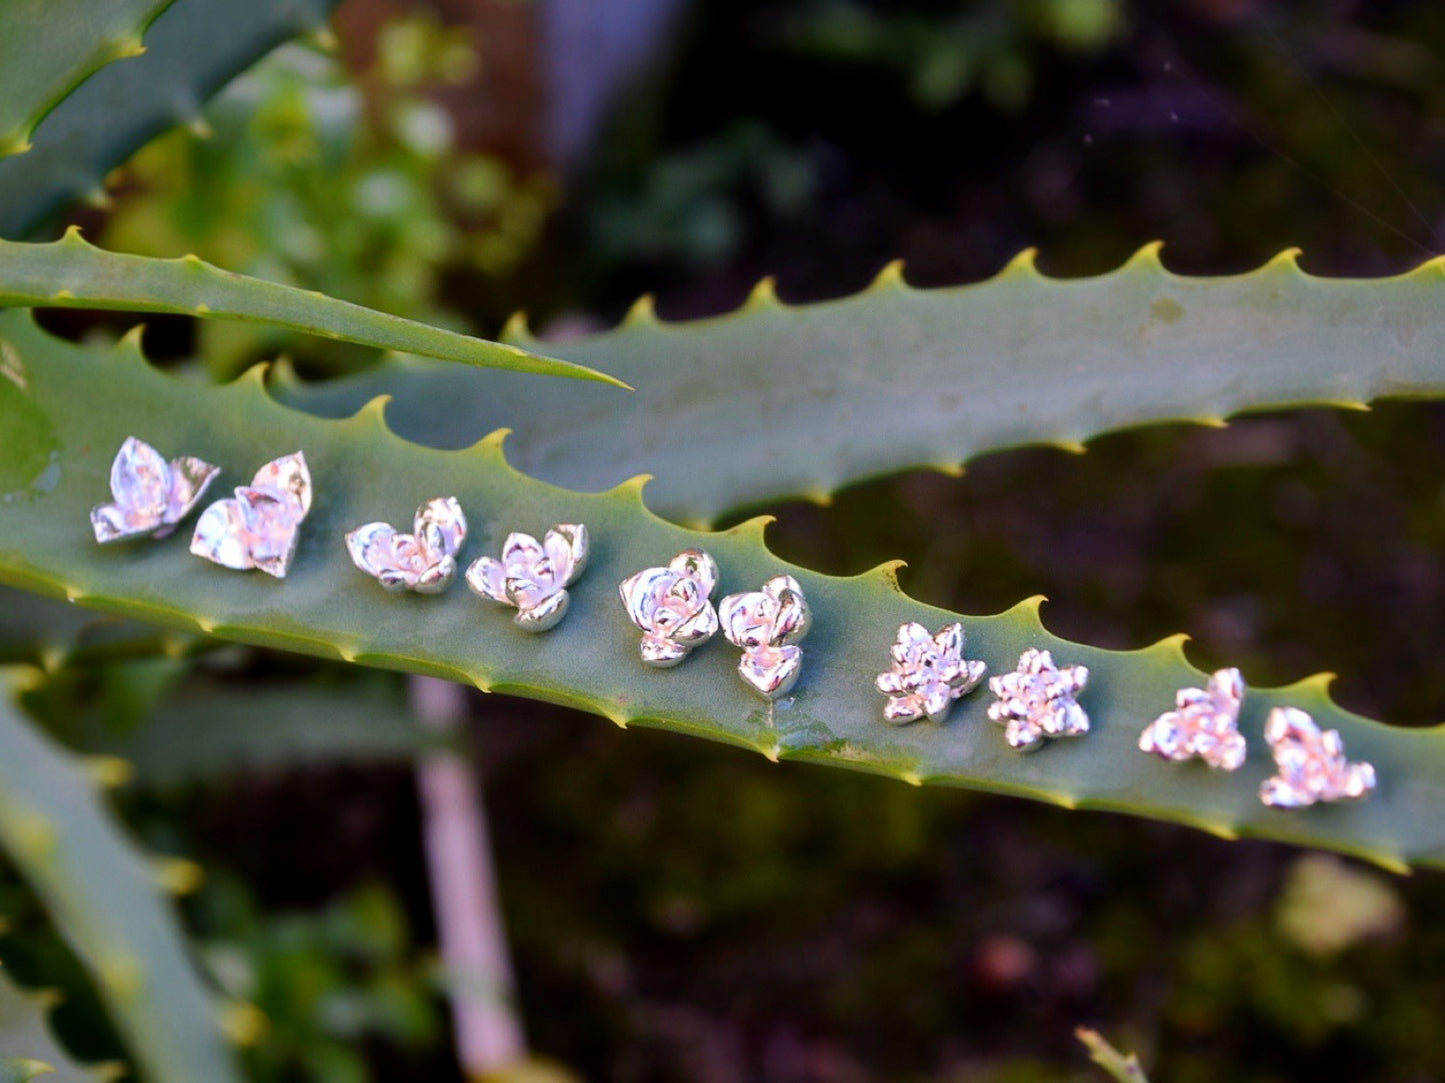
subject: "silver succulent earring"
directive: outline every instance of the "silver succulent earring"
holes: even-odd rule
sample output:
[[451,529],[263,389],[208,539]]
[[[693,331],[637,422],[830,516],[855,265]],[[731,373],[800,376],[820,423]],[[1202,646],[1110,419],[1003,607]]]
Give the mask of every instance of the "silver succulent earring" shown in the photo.
[[943,720],[953,701],[973,690],[982,680],[986,671],[986,663],[963,659],[966,639],[962,624],[955,622],[930,635],[926,627],[916,622],[906,622],[899,627],[895,644],[890,649],[892,667],[876,678],[876,687],[889,698],[883,710],[884,719],[891,724],[906,724],[926,716],[933,721]]
[[1086,687],[1089,671],[1082,665],[1057,668],[1049,651],[1030,648],[1022,653],[1016,671],[990,678],[990,688],[998,699],[988,707],[988,715],[994,721],[1005,726],[1005,736],[1010,746],[1020,751],[1031,751],[1040,748],[1045,738],[1082,736],[1089,732],[1089,719],[1074,697]]
[[630,619],[643,633],[640,645],[641,660],[650,666],[665,668],[677,665],[695,648],[711,637],[719,627],[718,615],[710,599],[717,587],[718,569],[713,557],[701,549],[691,548],[682,551],[665,567],[648,568],[631,576],[619,585],[619,594]]
[[1267,806],[1286,809],[1305,807],[1320,802],[1363,799],[1376,787],[1374,767],[1368,763],[1351,763],[1346,760],[1342,738],[1336,730],[1321,731],[1309,714],[1294,707],[1275,707],[1267,717],[1264,734],[1274,758],[1278,773],[1261,784],[1260,799]]
[[554,627],[566,613],[570,600],[566,587],[575,582],[585,568],[589,549],[588,533],[584,524],[563,523],[550,528],[542,542],[525,533],[510,533],[504,542],[500,560],[482,556],[467,569],[466,578],[467,586],[477,595],[517,609],[513,622],[525,631],[540,632]]
[[221,565],[238,570],[258,569],[276,578],[285,578],[297,546],[299,527],[309,512],[312,494],[311,479],[302,451],[268,462],[255,475],[251,485],[235,488],[235,497],[213,502],[200,516],[192,539],[190,552]]
[[97,542],[102,544],[148,535],[157,539],[167,537],[196,505],[221,469],[196,457],[185,456],[169,461],[151,445],[135,437],[127,437],[113,460],[109,482],[114,503],[95,506],[89,515]]
[[1191,688],[1181,689],[1176,696],[1176,710],[1162,714],[1146,727],[1139,738],[1139,749],[1168,760],[1181,761],[1197,756],[1213,768],[1233,772],[1245,762],[1247,749],[1244,737],[1238,731],[1237,722],[1244,689],[1242,677],[1237,668],[1217,670],[1210,678],[1207,689]]
[[802,663],[802,650],[795,644],[807,634],[811,624],[811,615],[800,586],[792,576],[778,575],[766,581],[760,591],[732,594],[724,597],[717,607],[724,637],[744,650],[737,669],[744,680],[764,696],[775,699],[785,695],[795,684]]
[[451,497],[428,500],[416,510],[412,534],[399,533],[390,524],[383,522],[368,523],[347,533],[346,544],[352,560],[360,570],[373,577],[389,592],[409,590],[421,593],[441,593],[451,583],[456,571],[456,555],[464,544],[467,532],[467,522],[457,500]]

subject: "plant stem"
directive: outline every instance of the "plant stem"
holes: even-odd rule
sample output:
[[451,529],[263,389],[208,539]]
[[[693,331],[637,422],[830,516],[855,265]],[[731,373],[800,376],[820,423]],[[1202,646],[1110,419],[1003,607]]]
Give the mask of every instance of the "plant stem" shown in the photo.
[[[446,751],[424,756],[417,768],[429,876],[442,956],[449,983],[458,1059],[466,1077],[474,1079],[515,1066],[527,1057],[523,1027],[515,1009],[514,980],[498,899],[486,819],[477,779],[470,763],[456,752]],[[442,730],[456,728],[467,714],[462,686],[425,676],[413,676],[410,683],[411,703],[423,724]]]

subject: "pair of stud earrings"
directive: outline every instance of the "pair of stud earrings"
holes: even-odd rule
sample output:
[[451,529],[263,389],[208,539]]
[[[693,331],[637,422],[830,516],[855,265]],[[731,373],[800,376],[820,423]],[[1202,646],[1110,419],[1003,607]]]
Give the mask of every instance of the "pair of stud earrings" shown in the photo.
[[[940,722],[954,701],[980,685],[987,668],[984,662],[964,658],[966,639],[961,623],[950,623],[931,636],[922,624],[907,622],[899,627],[895,644],[890,648],[891,668],[877,677],[874,686],[888,698],[883,710],[884,721],[900,726],[925,717]],[[988,709],[989,718],[1005,727],[1005,738],[1011,747],[1025,752],[1039,749],[1047,738],[1083,736],[1089,732],[1089,718],[1076,699],[1088,682],[1088,669],[1081,665],[1057,667],[1049,651],[1031,648],[1023,652],[1015,671],[989,679],[989,685],[997,700]]]
[[[577,522],[554,525],[541,540],[517,531],[506,536],[499,560],[485,555],[472,563],[464,574],[468,586],[475,594],[517,610],[513,620],[518,627],[535,633],[554,628],[567,613],[570,600],[569,588],[586,568],[590,545],[586,526]],[[438,497],[425,502],[416,510],[411,533],[402,533],[386,522],[370,522],[347,533],[345,541],[354,564],[390,592],[441,593],[451,584],[457,569],[457,555],[465,543],[468,527],[465,515],[455,497]]]
[[[1348,761],[1341,736],[1335,729],[1322,731],[1309,714],[1295,707],[1275,707],[1268,714],[1263,732],[1278,771],[1260,786],[1260,800],[1268,806],[1286,809],[1305,807],[1318,803],[1362,799],[1376,788],[1376,775],[1371,763]],[[1174,762],[1199,757],[1212,768],[1229,772],[1238,769],[1246,759],[1246,741],[1238,729],[1238,716],[1245,688],[1238,669],[1228,668],[1214,672],[1206,689],[1188,688],[1178,691],[1175,710],[1162,714],[1145,728],[1138,742],[1141,750]]]
[[738,667],[740,676],[751,687],[771,700],[785,695],[795,684],[802,666],[801,642],[811,626],[811,613],[801,588],[793,577],[783,574],[768,579],[760,590],[726,595],[714,608],[711,598],[718,586],[719,570],[714,558],[703,550],[691,547],[677,554],[667,566],[647,568],[621,582],[618,593],[630,619],[644,633],[638,647],[642,662],[656,668],[669,668],[678,664],[721,629],[726,639],[743,650]]
[[[199,517],[190,546],[193,554],[237,570],[258,569],[276,578],[284,578],[295,552],[301,526],[311,506],[311,480],[303,452],[299,452],[269,462],[259,469],[249,485],[235,488],[233,497],[215,501]],[[168,536],[200,501],[221,469],[200,459],[187,456],[168,461],[157,449],[134,437],[128,437],[114,459],[109,477],[113,503],[96,506],[90,516],[96,540],[104,544],[145,536],[159,539]]]

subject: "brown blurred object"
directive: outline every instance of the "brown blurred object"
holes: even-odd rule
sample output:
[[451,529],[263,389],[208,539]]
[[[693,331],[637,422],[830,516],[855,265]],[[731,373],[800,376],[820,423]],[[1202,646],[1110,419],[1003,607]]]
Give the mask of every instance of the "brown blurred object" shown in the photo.
[[493,154],[524,176],[547,165],[545,66],[539,5],[518,0],[349,0],[339,8],[334,22],[348,67],[362,75],[363,85],[376,64],[378,31],[389,22],[408,15],[430,15],[447,26],[468,29],[479,60],[469,78],[451,85],[439,81],[426,92],[452,116],[459,149]]

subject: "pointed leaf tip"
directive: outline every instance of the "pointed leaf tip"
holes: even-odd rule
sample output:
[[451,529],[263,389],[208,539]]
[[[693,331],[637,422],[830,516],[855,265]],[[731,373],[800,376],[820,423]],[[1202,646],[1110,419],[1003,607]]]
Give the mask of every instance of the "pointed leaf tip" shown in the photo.
[[1302,249],[1298,247],[1289,247],[1282,250],[1268,261],[1260,270],[1265,271],[1283,271],[1293,273],[1300,273],[1299,259],[1302,254]]
[[654,480],[654,475],[647,473],[640,473],[620,482],[611,492],[616,495],[633,498],[639,505],[646,506],[645,491],[647,485]]
[[500,333],[500,340],[505,343],[513,345],[535,341],[535,337],[529,325],[527,314],[524,310],[517,310],[508,317]]
[[639,296],[629,308],[622,321],[622,327],[632,327],[640,325],[655,325],[660,322],[655,312],[655,297],[648,292]]
[[909,288],[904,275],[905,265],[903,259],[894,259],[885,265],[877,274],[870,285],[869,290],[876,291]]
[[1009,278],[1023,276],[1041,277],[1036,264],[1038,249],[1034,247],[1029,247],[1020,251],[1007,263],[999,274],[999,278]]
[[1126,260],[1123,266],[1122,270],[1141,270],[1153,273],[1166,272],[1161,255],[1164,242],[1160,239],[1144,244]]
[[755,311],[767,308],[780,308],[782,305],[776,293],[776,284],[774,276],[766,276],[757,282],[742,307],[742,311]]

